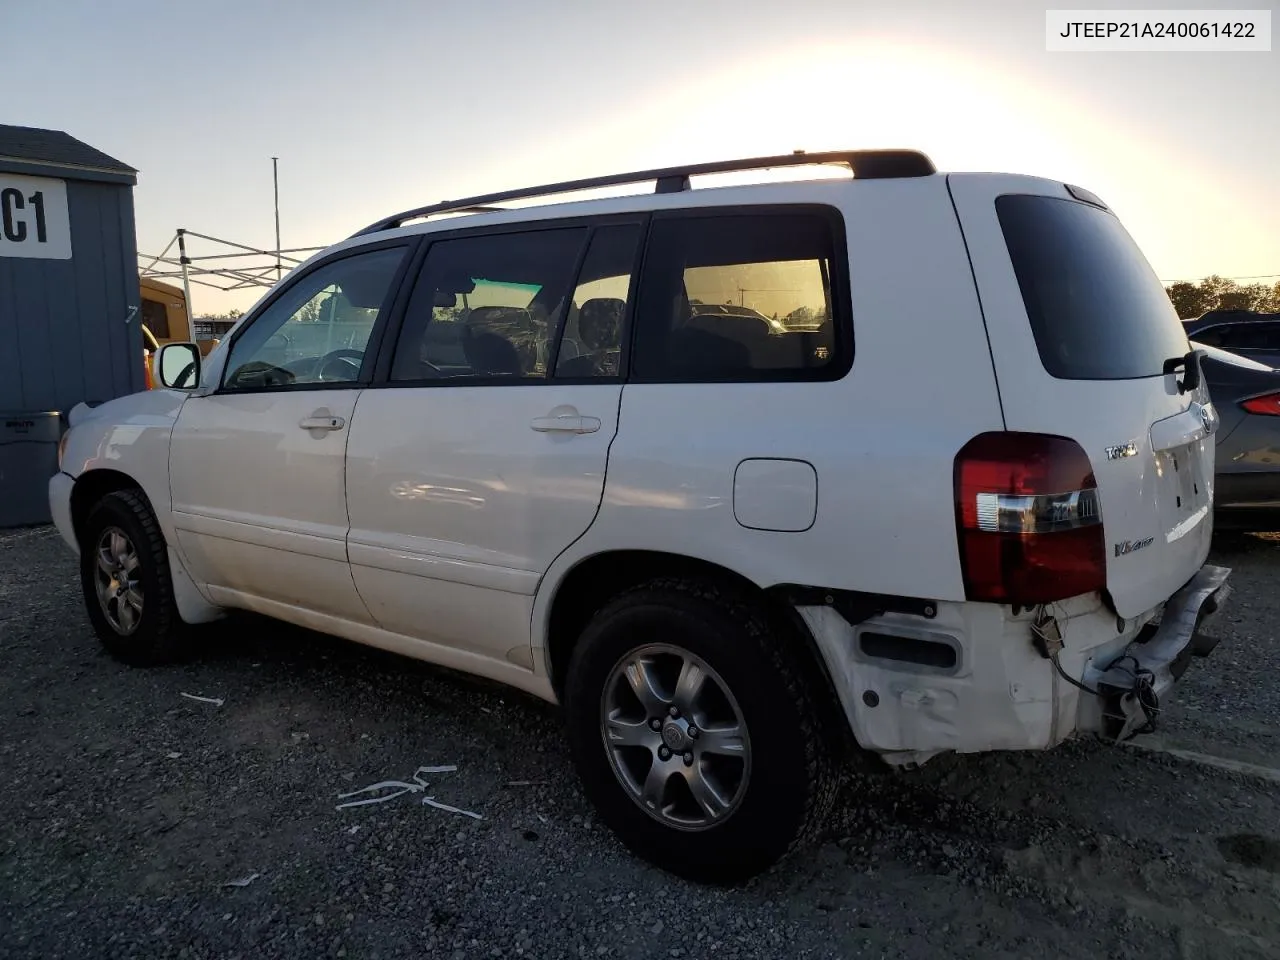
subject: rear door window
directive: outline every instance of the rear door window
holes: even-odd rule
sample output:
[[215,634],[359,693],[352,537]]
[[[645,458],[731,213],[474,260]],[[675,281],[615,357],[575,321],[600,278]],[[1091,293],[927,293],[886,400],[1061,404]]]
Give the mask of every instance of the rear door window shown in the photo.
[[561,322],[588,230],[584,227],[458,237],[436,241],[431,246],[409,301],[389,377],[394,382],[472,379],[513,382],[547,379],[551,349]]
[[839,378],[848,370],[853,350],[844,298],[838,235],[831,217],[817,213],[786,212],[715,214],[701,212],[656,218],[650,234],[639,301],[633,373],[640,380],[673,382],[718,381],[822,380]]
[[554,375],[558,378],[612,379],[621,376],[621,359],[628,299],[642,235],[640,224],[615,224],[595,228],[573,295],[570,299],[563,331],[559,344]]
[[1185,333],[1165,290],[1136,244],[1113,214],[1088,204],[1057,198],[1028,195],[1005,195],[996,199],[996,209],[1044,370],[1055,378],[1075,380],[1120,380],[1161,376],[1165,360],[1185,355],[1189,348]]

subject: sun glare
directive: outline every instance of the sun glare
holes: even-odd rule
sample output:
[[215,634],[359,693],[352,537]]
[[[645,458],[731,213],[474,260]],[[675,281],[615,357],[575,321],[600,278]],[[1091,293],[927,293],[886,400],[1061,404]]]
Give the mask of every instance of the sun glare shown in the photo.
[[[1112,204],[1163,277],[1175,280],[1205,264],[1250,264],[1276,245],[1260,212],[1242,200],[1250,185],[1224,182],[1186,156],[1172,133],[1164,141],[1137,130],[1122,114],[1072,96],[1071,90],[1034,81],[1010,64],[994,64],[952,48],[882,38],[799,47],[690,77],[685,74],[636,101],[618,103],[605,111],[587,114],[547,143],[477,160],[461,178],[418,188],[405,184],[406,206],[432,195],[466,196],[521,186],[640,169],[790,152],[892,147],[919,148],[930,155],[940,170],[1024,173],[1084,185]],[[699,180],[698,186],[849,175],[836,167],[720,175]],[[566,196],[566,200],[652,189],[644,184]],[[1231,231],[1206,229],[1229,221]]]
[[[1163,273],[1178,272],[1182,262],[1232,262],[1275,244],[1255,212],[1240,197],[1242,185],[1224,183],[1179,155],[1178,144],[1138,134],[1117,116],[1013,72],[950,49],[886,40],[796,48],[729,71],[708,73],[691,83],[685,80],[639,103],[623,104],[609,117],[520,160],[524,178],[542,172],[549,179],[754,155],[856,148],[910,147],[925,150],[942,170],[972,170],[1032,174],[1088,186],[1115,207],[1148,255]],[[1231,236],[1206,233],[1204,250],[1186,248],[1192,224],[1232,222]],[[783,170],[716,177],[714,185],[796,177],[796,172]],[[513,171],[494,171],[491,182],[513,180]],[[815,169],[804,176],[842,176],[842,172]],[[565,170],[566,157],[575,158],[572,172]]]

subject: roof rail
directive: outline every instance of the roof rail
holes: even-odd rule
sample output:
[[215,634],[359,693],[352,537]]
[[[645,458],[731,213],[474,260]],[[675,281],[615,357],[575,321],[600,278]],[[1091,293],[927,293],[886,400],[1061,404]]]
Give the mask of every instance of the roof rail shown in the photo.
[[656,180],[655,193],[683,192],[690,189],[689,178],[693,176],[790,166],[837,164],[848,166],[857,179],[880,179],[922,177],[934,174],[936,169],[930,158],[920,151],[901,149],[879,150],[839,151],[808,153],[800,151],[785,155],[716,162],[641,171],[576,180],[506,191],[418,207],[380,220],[352,235],[357,237],[398,227],[409,221],[443,213],[487,212],[500,209],[490,205],[499,202],[560,194]]

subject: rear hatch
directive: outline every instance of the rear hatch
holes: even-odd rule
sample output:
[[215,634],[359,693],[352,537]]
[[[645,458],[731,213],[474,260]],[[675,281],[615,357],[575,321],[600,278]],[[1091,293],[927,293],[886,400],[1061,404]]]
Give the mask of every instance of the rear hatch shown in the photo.
[[1186,365],[1165,372],[1192,349],[1157,275],[1114,214],[1088,193],[1050,181],[1015,176],[952,175],[949,185],[969,251],[980,297],[1007,430],[1066,437],[1080,446],[1092,464],[1105,541],[1106,587],[1117,613],[1129,619],[1159,606],[1194,575],[1206,558],[1211,540],[1215,413],[1203,381],[1188,391]]

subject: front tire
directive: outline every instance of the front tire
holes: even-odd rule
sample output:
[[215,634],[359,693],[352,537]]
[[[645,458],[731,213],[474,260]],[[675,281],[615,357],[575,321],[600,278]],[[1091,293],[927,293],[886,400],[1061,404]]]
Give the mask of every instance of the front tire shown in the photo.
[[82,590],[88,616],[100,641],[112,656],[130,665],[150,666],[182,660],[182,624],[175,602],[165,540],[147,500],[138,490],[121,490],[106,495],[91,509],[81,532],[80,566]]
[[805,672],[788,637],[778,637],[755,607],[705,583],[662,579],[623,593],[594,616],[575,648],[566,680],[565,705],[572,749],[586,793],[608,825],[631,850],[667,870],[693,880],[722,883],[743,880],[768,868],[813,834],[830,806],[832,781]]

